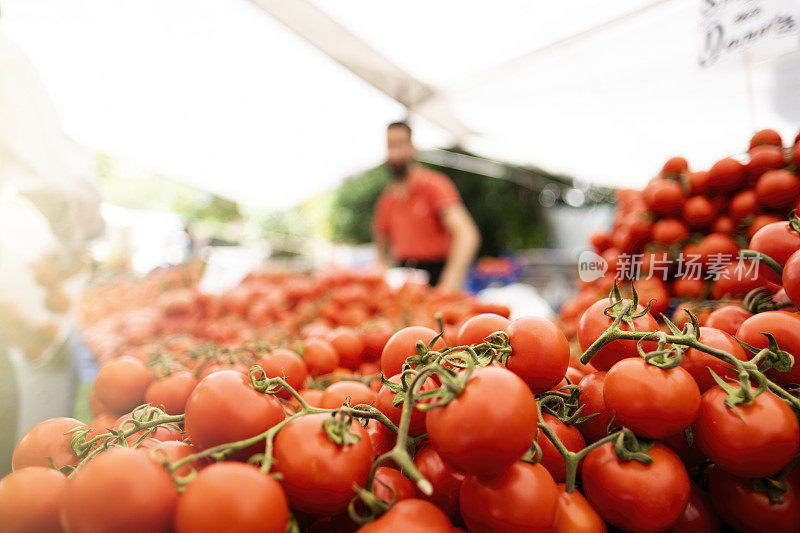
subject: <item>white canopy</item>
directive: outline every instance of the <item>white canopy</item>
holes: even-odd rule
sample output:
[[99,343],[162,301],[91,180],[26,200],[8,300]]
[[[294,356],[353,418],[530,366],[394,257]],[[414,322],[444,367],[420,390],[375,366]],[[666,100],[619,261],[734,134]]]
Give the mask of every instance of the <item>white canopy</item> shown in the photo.
[[[695,169],[710,165],[716,158],[743,150],[752,131],[771,126],[792,139],[800,123],[800,56],[797,52],[741,55],[704,70],[697,64],[701,46],[701,0],[644,0],[532,2],[525,0],[471,1],[285,0],[2,0],[2,28],[21,45],[41,72],[68,131],[80,142],[248,204],[280,208],[337,185],[343,178],[383,159],[385,123],[402,117],[409,106],[421,147],[445,146],[457,142],[483,156],[533,165],[591,182],[621,186],[642,186],[670,155],[684,154]],[[795,21],[800,21],[800,2],[770,0],[794,10]]]

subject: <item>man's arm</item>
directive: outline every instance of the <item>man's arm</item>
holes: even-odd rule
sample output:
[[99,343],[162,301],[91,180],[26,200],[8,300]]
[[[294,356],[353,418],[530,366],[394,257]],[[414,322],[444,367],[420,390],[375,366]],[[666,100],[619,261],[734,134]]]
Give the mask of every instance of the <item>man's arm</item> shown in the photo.
[[451,235],[451,244],[446,263],[438,285],[453,290],[461,290],[467,271],[479,248],[481,239],[477,226],[469,213],[463,205],[459,203],[447,208],[440,213],[440,218],[444,227]]
[[388,268],[389,259],[388,258],[388,241],[385,236],[379,234],[375,234],[374,239],[374,245],[376,249],[376,263],[379,268],[384,269]]

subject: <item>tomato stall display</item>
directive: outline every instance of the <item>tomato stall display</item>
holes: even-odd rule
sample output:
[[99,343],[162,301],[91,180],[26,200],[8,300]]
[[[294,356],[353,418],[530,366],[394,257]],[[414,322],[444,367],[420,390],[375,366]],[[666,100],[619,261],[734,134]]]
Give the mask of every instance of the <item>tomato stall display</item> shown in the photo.
[[[108,316],[84,312],[87,338],[101,366],[90,397],[95,419],[86,424],[70,417],[42,421],[20,440],[14,452],[12,473],[0,480],[0,530],[12,532],[390,532],[718,532],[800,532],[800,299],[800,223],[788,214],[797,196],[793,165],[773,134],[760,131],[752,140],[749,161],[725,158],[706,172],[689,172],[685,160],[673,158],[642,194],[621,194],[622,233],[592,239],[607,261],[624,266],[623,251],[648,249],[650,270],[672,252],[693,251],[701,274],[761,269],[751,280],[701,278],[699,287],[668,264],[669,287],[645,278],[618,284],[613,276],[590,282],[562,313],[564,328],[539,317],[509,317],[509,310],[417,284],[392,289],[376,274],[336,271],[304,274],[273,271],[258,273],[219,297],[199,293],[193,280],[162,288],[145,282],[152,301],[127,296],[136,308],[106,306]],[[670,316],[662,313],[671,295],[692,295]],[[726,298],[714,311],[691,301],[716,294]],[[722,253],[742,255],[733,262],[717,264]]]

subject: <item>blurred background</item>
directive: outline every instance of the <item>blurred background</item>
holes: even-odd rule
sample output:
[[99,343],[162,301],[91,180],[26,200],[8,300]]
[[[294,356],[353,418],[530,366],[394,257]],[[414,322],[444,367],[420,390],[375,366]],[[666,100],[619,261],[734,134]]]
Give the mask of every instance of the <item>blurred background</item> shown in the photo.
[[[617,188],[643,188],[671,155],[683,155],[694,168],[708,168],[718,158],[747,151],[746,139],[757,129],[771,127],[790,140],[800,122],[800,3],[790,0],[715,3],[701,0],[530,1],[221,0],[0,0],[0,330],[5,380],[0,427],[14,427],[7,440],[73,398],[76,384],[90,380],[94,364],[74,325],[89,326],[111,311],[97,302],[127,296],[106,288],[150,276],[151,283],[196,284],[211,294],[235,286],[249,271],[272,263],[298,271],[330,267],[365,268],[373,264],[372,215],[379,194],[392,179],[385,166],[387,123],[407,119],[413,128],[419,162],[451,178],[483,237],[463,289],[486,292],[512,308],[552,315],[575,291],[577,259],[594,231],[611,226]],[[80,305],[88,286],[93,302]],[[173,271],[172,277],[152,277],[153,272]]]

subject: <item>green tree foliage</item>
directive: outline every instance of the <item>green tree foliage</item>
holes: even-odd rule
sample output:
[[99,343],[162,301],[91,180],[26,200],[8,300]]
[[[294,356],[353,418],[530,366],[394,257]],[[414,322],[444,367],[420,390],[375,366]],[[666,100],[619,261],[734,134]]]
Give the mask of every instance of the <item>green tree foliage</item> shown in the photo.
[[[481,255],[496,256],[507,250],[542,247],[547,244],[547,230],[535,193],[512,182],[493,178],[465,171],[431,165],[425,165],[445,174],[452,179],[482,233]],[[385,167],[379,166],[349,180],[337,191],[330,214],[330,220],[334,240],[355,243],[366,243],[372,240],[371,226],[374,207],[380,194],[391,179]]]

